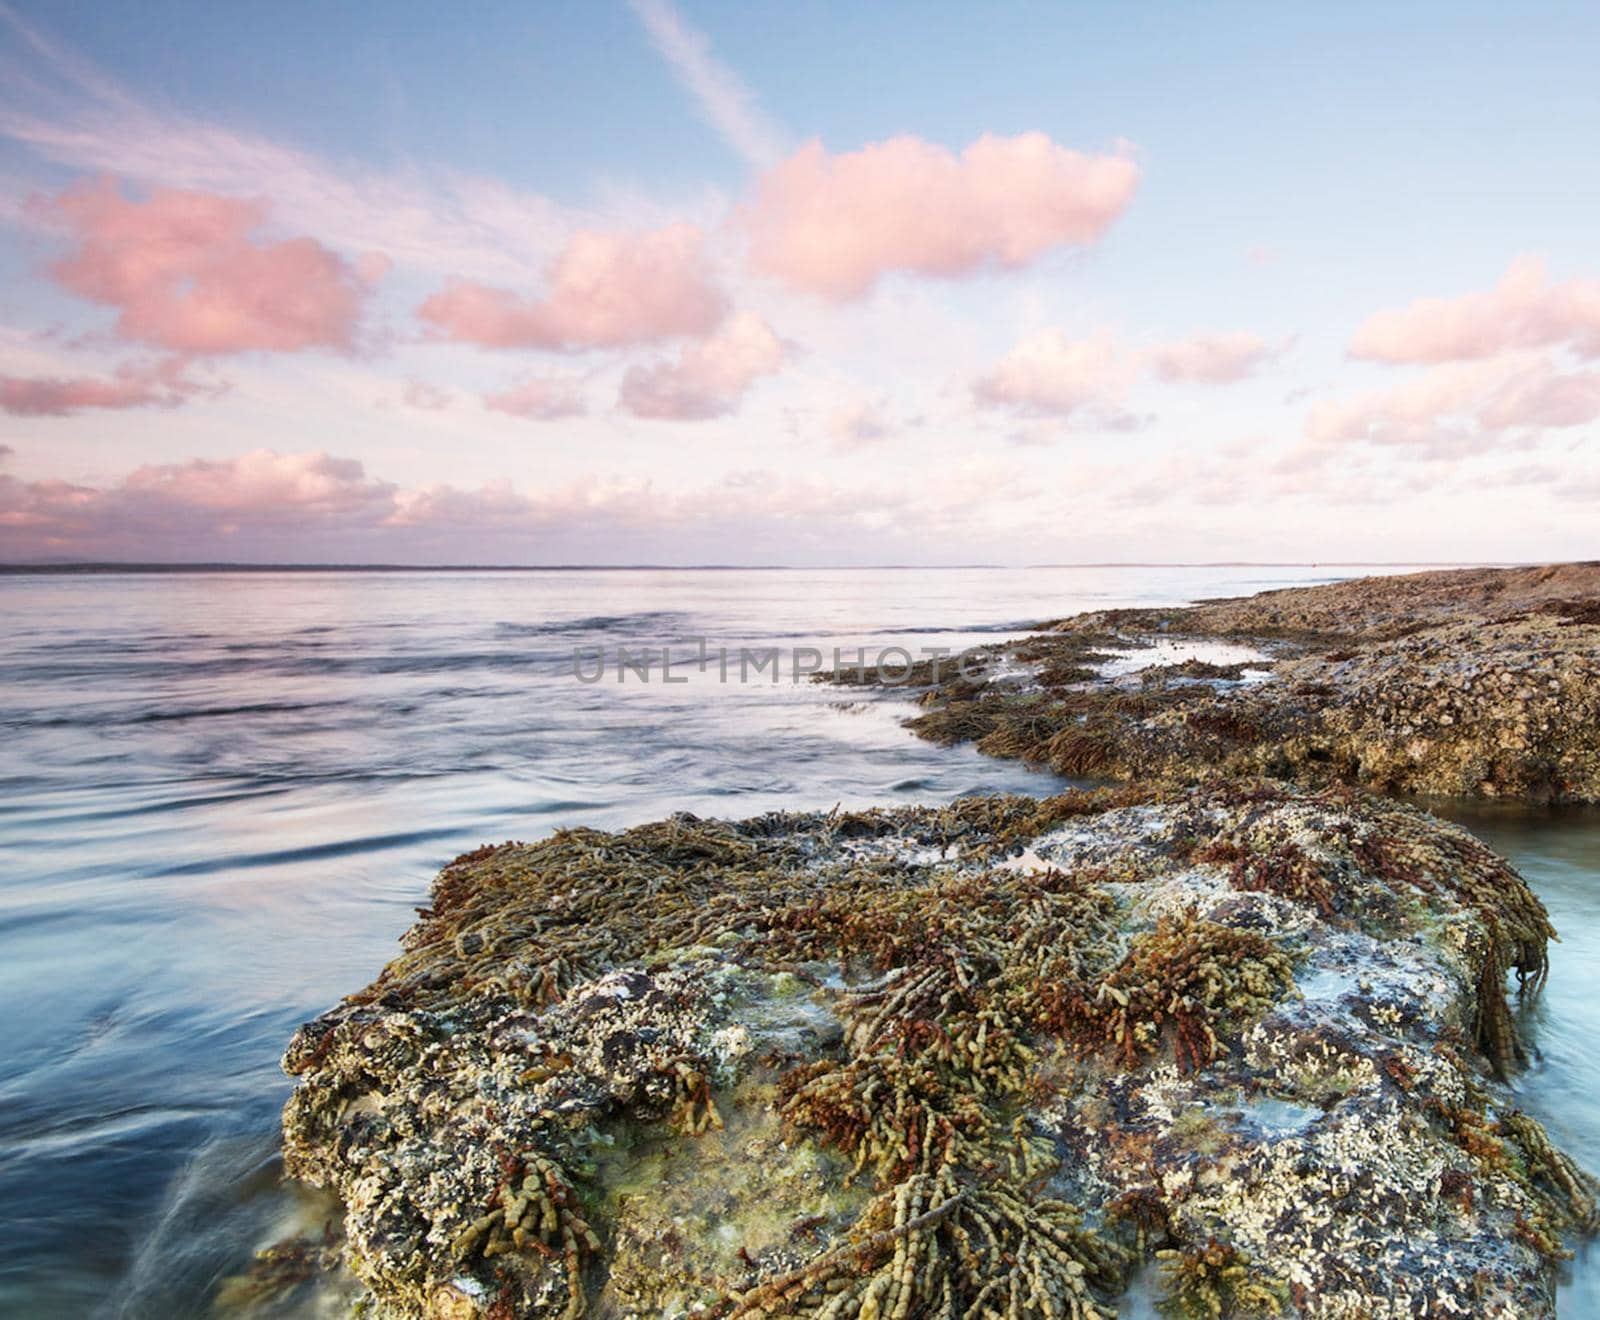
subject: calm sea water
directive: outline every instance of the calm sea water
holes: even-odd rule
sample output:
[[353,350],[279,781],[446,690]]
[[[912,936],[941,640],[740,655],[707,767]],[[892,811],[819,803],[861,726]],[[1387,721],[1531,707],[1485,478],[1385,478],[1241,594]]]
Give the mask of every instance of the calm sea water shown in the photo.
[[[714,667],[682,684],[573,678],[574,647],[727,646],[961,646],[1041,619],[1105,605],[1165,603],[1350,575],[1306,568],[180,574],[0,577],[0,1259],[0,1314],[41,1317],[206,1315],[217,1281],[245,1266],[252,1252],[324,1210],[278,1185],[276,1115],[289,1088],[276,1061],[294,1027],[377,973],[444,860],[488,840],[531,839],[575,822],[617,827],[684,810],[739,816],[775,808],[941,801],[972,791],[1052,792],[1059,781],[1016,765],[920,743],[897,725],[902,708],[803,682],[720,683]],[[1600,818],[1591,813],[1476,812],[1467,821],[1525,869],[1562,928],[1549,994],[1529,1017],[1543,1056],[1518,1087],[1566,1146],[1600,1169],[1600,1066],[1590,1045],[1600,1027]],[[1600,1314],[1600,1289],[1585,1258],[1566,1294],[1573,1314]]]

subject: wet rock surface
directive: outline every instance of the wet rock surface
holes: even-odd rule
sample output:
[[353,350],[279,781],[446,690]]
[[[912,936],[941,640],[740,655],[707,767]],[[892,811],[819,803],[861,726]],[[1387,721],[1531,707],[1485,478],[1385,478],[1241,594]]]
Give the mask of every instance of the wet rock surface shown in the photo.
[[1214,774],[1261,774],[1309,785],[1352,783],[1387,793],[1563,802],[1600,802],[1600,564],[1571,564],[1537,568],[1464,570],[1367,579],[1167,610],[1104,610],[1045,625],[1034,636],[981,648],[906,675],[844,672],[833,681],[891,686],[925,707],[907,726],[935,742],[974,742],[986,753],[1034,762],[1076,779],[1193,781]]
[[380,1316],[1112,1316],[1133,1272],[1153,1261],[1175,1315],[1548,1316],[1562,1243],[1596,1228],[1593,1185],[1514,1104],[1504,1083],[1524,1056],[1507,993],[1537,993],[1550,928],[1542,907],[1513,871],[1469,835],[1412,809],[1350,791],[1231,779],[1197,786],[964,799],[943,809],[771,815],[728,824],[682,817],[618,834],[579,830],[466,855],[441,872],[429,909],[376,982],[297,1033],[284,1064],[300,1081],[283,1117],[288,1172],[343,1201],[342,1255]]

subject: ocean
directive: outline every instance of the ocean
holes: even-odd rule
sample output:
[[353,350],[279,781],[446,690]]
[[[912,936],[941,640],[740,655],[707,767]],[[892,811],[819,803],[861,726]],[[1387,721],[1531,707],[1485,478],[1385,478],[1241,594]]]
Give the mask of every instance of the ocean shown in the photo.
[[[736,817],[776,809],[945,801],[968,792],[1056,792],[1063,782],[1044,772],[918,741],[900,726],[907,702],[809,682],[799,670],[865,650],[868,661],[973,644],[1087,608],[1173,603],[1356,575],[1370,568],[1227,566],[818,570],[293,571],[0,575],[0,1205],[0,1314],[39,1317],[210,1315],[216,1288],[270,1241],[319,1223],[328,1206],[280,1184],[276,1116],[290,1088],[276,1062],[294,1027],[377,974],[444,861],[483,842],[539,838],[565,825],[627,826],[678,811]],[[1600,885],[1600,811],[1436,805],[1514,860],[1547,902],[1560,932],[1547,994],[1524,1014],[1540,1058],[1516,1084],[1521,1102],[1591,1169],[1600,1169]],[[1562,1310],[1600,1315],[1600,1279],[1587,1253],[1574,1262]]]

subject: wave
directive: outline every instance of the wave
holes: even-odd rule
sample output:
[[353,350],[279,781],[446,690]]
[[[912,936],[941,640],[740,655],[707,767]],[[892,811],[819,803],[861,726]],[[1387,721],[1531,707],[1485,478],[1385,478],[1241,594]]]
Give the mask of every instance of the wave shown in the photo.
[[334,708],[343,704],[335,702],[258,702],[228,705],[146,710],[118,714],[92,707],[75,714],[32,717],[0,714],[0,728],[17,729],[38,729],[84,727],[130,726],[230,717],[286,714]]
[[329,843],[295,848],[219,856],[155,870],[148,874],[160,878],[211,874],[270,867],[299,862],[330,859],[403,848],[414,844],[461,836],[457,828],[410,831],[360,837]]
[[495,626],[496,634],[503,636],[554,636],[593,632],[614,632],[647,628],[659,628],[669,623],[680,622],[688,617],[683,611],[642,611],[612,615],[596,615],[572,619],[525,623],[513,621],[500,621]]

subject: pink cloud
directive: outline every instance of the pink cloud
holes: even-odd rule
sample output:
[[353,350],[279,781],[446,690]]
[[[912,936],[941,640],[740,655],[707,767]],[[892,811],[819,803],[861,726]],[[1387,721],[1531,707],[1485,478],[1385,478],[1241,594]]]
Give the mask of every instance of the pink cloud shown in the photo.
[[531,420],[547,421],[580,416],[588,411],[582,391],[583,378],[575,375],[548,375],[528,378],[501,392],[484,396],[483,403],[486,408]]
[[1489,396],[1478,413],[1478,421],[1487,430],[1506,430],[1515,428],[1556,429],[1585,425],[1600,416],[1600,371],[1554,372],[1546,363],[1516,373]]
[[1144,351],[1123,350],[1104,332],[1075,341],[1058,329],[1045,329],[1019,342],[972,386],[974,399],[978,406],[1004,408],[1029,417],[1067,417],[1093,406],[1095,425],[1102,429],[1126,431],[1141,429],[1151,418],[1123,411],[1117,406],[1130,387],[1146,373],[1161,381],[1219,384],[1242,380],[1277,352],[1258,336],[1247,333],[1202,334]]
[[337,547],[352,534],[378,526],[395,509],[395,487],[367,476],[360,463],[319,453],[285,454],[260,449],[231,459],[142,466],[111,487],[92,487],[55,480],[28,482],[0,474],[0,552],[17,557],[96,557],[172,559],[259,557],[264,546],[284,560],[337,555]]
[[445,338],[490,347],[568,351],[627,346],[710,332],[726,313],[727,301],[712,277],[701,230],[692,225],[678,224],[643,234],[578,231],[547,271],[547,291],[542,298],[528,298],[507,290],[459,279],[424,301],[418,315]]
[[1129,204],[1140,174],[1126,155],[1089,156],[1057,146],[1042,132],[1007,138],[985,135],[958,154],[910,135],[833,156],[814,140],[760,177],[753,200],[740,210],[755,267],[802,290],[840,301],[863,296],[883,275],[897,271],[949,278],[988,268],[1020,268],[1056,246],[1096,242]]
[[618,401],[625,410],[638,417],[677,420],[703,420],[736,412],[744,393],[757,378],[778,371],[788,353],[785,345],[763,320],[750,312],[739,312],[730,317],[712,336],[683,350],[678,358],[630,368],[623,378]]
[[[1315,511],[1334,503],[1355,507],[1432,498],[1441,488],[1439,469],[1337,453],[1316,470],[1274,472],[1271,451],[1192,448],[1136,466],[1080,454],[1041,485],[1037,460],[951,459],[875,481],[838,482],[820,472],[737,471],[699,484],[596,478],[524,490],[500,480],[469,490],[444,484],[404,490],[333,454],[257,452],[229,459],[147,466],[119,481],[98,486],[0,475],[0,562],[79,559],[275,562],[524,563],[724,562],[731,545],[745,562],[836,563],[844,546],[856,562],[899,562],[1011,551],[1039,558],[1041,545],[1065,555],[1099,552],[1131,522],[1138,534],[1121,555],[1200,526],[1191,555],[1224,545],[1231,528],[1259,525],[1262,509],[1282,514],[1266,526],[1267,539],[1294,546],[1318,528]],[[1575,500],[1594,498],[1595,478],[1559,464],[1567,489],[1538,479],[1525,489],[1551,501],[1524,509],[1542,531],[1580,549],[1589,526]],[[1373,537],[1414,526],[1409,503],[1399,521],[1349,523],[1345,554],[1372,547]],[[1253,508],[1257,517],[1238,523],[1236,507]],[[994,499],[973,501],[974,489],[995,492]],[[1063,499],[1075,512],[1062,520]]]
[[1214,447],[1199,446],[1156,454],[1140,465],[1108,465],[1091,479],[1112,503],[1131,508],[1172,507],[1175,491],[1192,513],[1201,508],[1251,507],[1258,512],[1279,505],[1293,507],[1303,535],[1307,505],[1314,508],[1390,505],[1437,488],[1437,473],[1427,468],[1396,469],[1392,465],[1370,466],[1350,454],[1301,441],[1284,450],[1263,437],[1248,437]]
[[1357,442],[1416,448],[1438,456],[1481,451],[1503,442],[1525,444],[1541,430],[1585,425],[1600,416],[1600,371],[1559,372],[1547,358],[1441,365],[1390,389],[1364,393],[1344,401],[1321,401],[1308,412],[1305,428],[1306,439],[1321,445]]
[[878,488],[845,490],[817,477],[797,479],[771,473],[737,473],[696,488],[660,490],[647,481],[588,479],[528,493],[499,480],[471,490],[443,484],[408,490],[370,476],[360,463],[323,453],[285,454],[263,450],[228,459],[145,466],[110,486],[88,486],[56,480],[24,481],[0,473],[0,559],[222,560],[296,562],[522,562],[705,559],[730,542],[780,558],[808,540],[823,554],[835,554],[842,538],[896,533],[893,522],[902,518],[919,538],[971,516],[970,479],[949,473],[945,489],[914,494],[904,480]]
[[0,411],[17,416],[40,417],[64,417],[88,410],[115,410],[148,407],[178,407],[200,392],[212,392],[206,387],[183,377],[184,362],[178,358],[154,367],[123,366],[111,377],[27,377],[0,376]]
[[518,492],[505,480],[490,483],[476,490],[466,490],[441,484],[398,494],[393,511],[383,520],[385,529],[505,529],[527,531],[538,525],[542,515],[549,513],[538,502]]
[[1168,381],[1186,381],[1208,383],[1230,383],[1245,378],[1275,353],[1260,337],[1245,332],[1236,333],[1202,334],[1157,348],[1150,353],[1151,371],[1157,378]]
[[1135,376],[1135,362],[1117,350],[1108,335],[1101,334],[1089,339],[1071,340],[1060,330],[1046,329],[1020,342],[973,385],[974,400],[981,406],[1004,408],[1029,416],[1069,416],[1091,405],[1104,406],[1117,402]]
[[144,202],[126,199],[115,182],[107,179],[74,187],[34,208],[69,230],[76,246],[50,269],[57,280],[73,294],[118,309],[117,332],[123,337],[194,355],[351,347],[370,280],[381,277],[386,259],[370,256],[355,267],[310,237],[264,242],[251,237],[267,221],[268,204],[193,190],[155,189]]
[[1357,330],[1349,350],[1354,357],[1390,362],[1435,363],[1484,358],[1510,350],[1566,345],[1584,357],[1600,357],[1600,280],[1574,280],[1552,285],[1543,259],[1519,255],[1494,289],[1453,298],[1423,298],[1402,309],[1377,312]]
[[0,409],[11,415],[37,417],[49,416],[64,417],[88,409],[125,409],[161,404],[169,406],[182,400],[157,390],[144,383],[128,380],[85,378],[23,378],[0,376]]
[[386,511],[393,505],[393,486],[367,478],[362,463],[317,452],[285,454],[263,448],[229,460],[191,460],[182,464],[140,466],[122,484],[121,493],[194,511],[201,510],[226,520],[279,521],[313,515],[346,514],[362,511]]
[[1363,441],[1377,444],[1425,447],[1461,437],[1460,418],[1504,379],[1505,371],[1496,364],[1484,366],[1445,366],[1386,390],[1369,391],[1341,401],[1327,400],[1316,402],[1308,413],[1304,429],[1306,438],[1317,444]]

